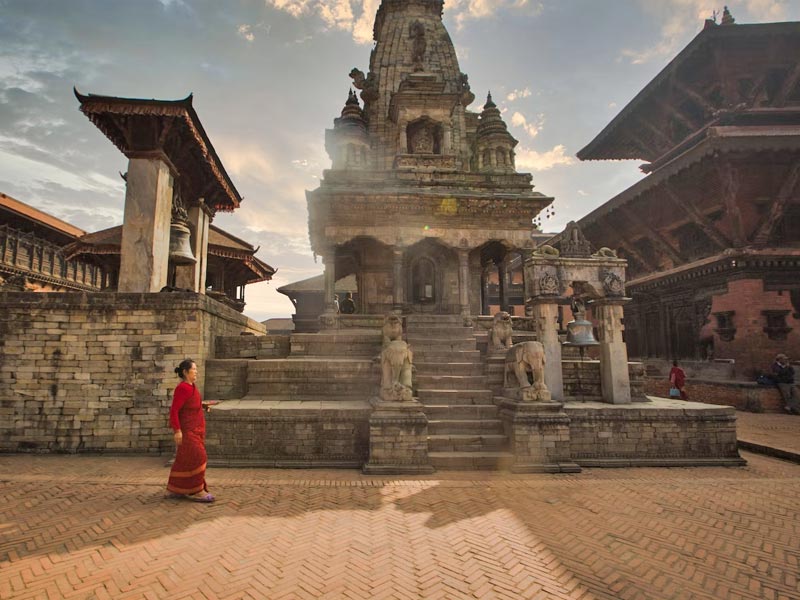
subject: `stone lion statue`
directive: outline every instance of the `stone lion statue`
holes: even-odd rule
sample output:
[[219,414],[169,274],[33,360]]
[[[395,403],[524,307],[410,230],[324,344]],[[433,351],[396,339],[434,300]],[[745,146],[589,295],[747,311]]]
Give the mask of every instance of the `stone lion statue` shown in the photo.
[[512,347],[512,336],[513,332],[511,316],[508,312],[502,311],[495,314],[490,332],[489,346],[491,350],[505,349]]
[[[539,342],[529,341],[515,344],[509,348],[506,355],[504,375],[504,387],[518,387],[509,384],[509,373],[513,373],[516,378],[516,382],[519,388],[527,388],[532,387],[536,390],[547,390],[544,380],[544,367],[546,363],[543,345]],[[532,385],[528,378],[528,372],[532,372],[533,380]]]
[[535,256],[549,256],[556,257],[560,256],[559,250],[552,246],[553,245],[544,244],[538,247],[531,253]]
[[381,353],[381,367],[382,371],[381,388],[381,398],[386,401],[410,401],[412,397],[413,354],[409,345],[402,340],[396,339],[388,342]]
[[612,258],[618,258],[617,252],[607,247],[601,247],[594,255],[595,257]]
[[397,340],[402,340],[403,332],[402,320],[396,314],[387,314],[384,320],[384,324],[382,329],[383,339],[383,347],[386,347],[391,342]]

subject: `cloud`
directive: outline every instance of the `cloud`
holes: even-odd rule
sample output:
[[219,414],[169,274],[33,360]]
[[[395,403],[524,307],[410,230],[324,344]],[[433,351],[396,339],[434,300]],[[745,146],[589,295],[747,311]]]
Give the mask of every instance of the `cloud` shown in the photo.
[[575,159],[571,156],[567,155],[564,145],[559,144],[550,150],[542,153],[523,147],[518,150],[516,156],[516,165],[518,170],[543,171],[551,170],[554,166],[575,164]]
[[[628,59],[633,64],[642,64],[669,57],[677,53],[702,26],[705,19],[710,19],[715,12],[721,17],[721,3],[717,0],[661,0],[657,3],[650,0],[638,0],[644,11],[661,23],[659,39],[645,48],[637,49],[626,48],[621,51],[621,57]],[[779,21],[786,17],[787,0],[729,0],[727,3],[734,17],[737,17],[737,9],[755,21]]]
[[531,90],[527,87],[522,90],[514,90],[508,94],[506,98],[508,102],[513,102],[519,99],[530,97],[532,94]]
[[537,115],[535,122],[529,122],[523,114],[519,112],[515,112],[512,116],[511,122],[513,126],[523,128],[528,135],[532,138],[535,138],[540,132],[544,125],[545,120],[544,118],[544,114]]
[[[354,40],[360,44],[370,44],[373,39],[373,22],[381,0],[265,0],[266,5],[289,14],[296,18],[315,16],[323,21],[326,30],[341,30],[351,32]],[[520,11],[530,15],[539,15],[544,9],[544,3],[532,0],[448,0],[447,11],[455,19],[458,29],[467,21],[494,17],[499,11],[511,10]]]
[[255,35],[252,30],[252,26],[245,24],[238,26],[237,31],[239,35],[247,41],[252,43],[255,39]]
[[498,12],[511,10],[520,11],[532,16],[537,16],[544,11],[544,3],[532,0],[451,0],[448,4],[448,9],[454,17],[458,29],[462,28],[467,21],[489,18],[493,18]]

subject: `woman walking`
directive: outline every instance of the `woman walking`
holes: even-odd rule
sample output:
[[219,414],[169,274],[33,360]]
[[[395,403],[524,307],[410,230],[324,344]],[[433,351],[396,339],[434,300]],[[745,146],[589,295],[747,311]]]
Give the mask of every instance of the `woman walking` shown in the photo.
[[214,501],[214,496],[208,492],[205,476],[207,457],[204,445],[205,437],[205,418],[203,412],[205,407],[195,384],[198,373],[196,364],[190,359],[186,359],[174,370],[182,380],[175,389],[170,414],[170,424],[174,432],[174,440],[177,447],[176,455],[170,474],[167,488],[172,498],[185,498],[193,501],[209,503]]

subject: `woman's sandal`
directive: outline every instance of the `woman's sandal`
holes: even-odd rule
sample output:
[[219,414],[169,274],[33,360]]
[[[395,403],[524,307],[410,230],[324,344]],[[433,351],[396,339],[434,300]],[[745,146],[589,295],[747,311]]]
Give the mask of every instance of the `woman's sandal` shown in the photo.
[[207,503],[211,503],[215,501],[215,497],[210,493],[206,493],[199,496],[185,496],[185,498],[194,502]]

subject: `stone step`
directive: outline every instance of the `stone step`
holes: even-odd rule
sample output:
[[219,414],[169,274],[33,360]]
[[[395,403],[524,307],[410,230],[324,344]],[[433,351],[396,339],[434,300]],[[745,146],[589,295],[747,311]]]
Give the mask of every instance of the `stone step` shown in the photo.
[[408,326],[417,325],[426,325],[443,326],[452,325],[463,326],[463,318],[459,315],[418,314],[406,316],[406,322]]
[[434,348],[428,348],[423,345],[412,347],[414,355],[414,361],[416,364],[430,362],[442,362],[481,363],[481,353],[477,350],[466,350],[449,352]]
[[425,324],[423,325],[410,325],[406,327],[406,335],[429,335],[435,337],[447,337],[451,335],[457,335],[461,337],[474,337],[474,330],[472,327],[450,326],[434,326]]
[[424,375],[465,375],[469,376],[482,375],[484,370],[483,365],[478,362],[418,362],[415,364],[417,377]]
[[345,395],[350,394],[356,397],[368,397],[376,383],[373,360],[341,360],[326,358],[303,358],[299,359],[256,360],[248,361],[247,374],[246,394],[253,396],[283,396],[294,397],[299,395],[314,396],[324,399],[325,395]]
[[417,388],[432,389],[465,390],[472,390],[485,388],[485,379],[483,375],[473,375],[469,376],[463,375],[421,374],[417,372],[416,381]]
[[508,470],[513,463],[513,455],[508,452],[431,452],[428,456],[433,467],[438,470]]
[[507,449],[508,439],[506,435],[498,434],[477,435],[475,434],[446,434],[442,435],[430,435],[428,438],[428,444],[429,452],[498,452]]
[[428,425],[428,435],[476,434],[483,435],[500,435],[504,433],[503,425],[501,419],[446,419],[440,420],[434,419],[430,419]]
[[491,404],[494,395],[492,391],[488,389],[460,390],[446,389],[417,388],[417,396],[422,404],[440,405]]
[[469,405],[439,405],[429,404],[425,405],[424,412],[429,419],[442,420],[453,419],[457,420],[480,419],[489,419],[496,420],[498,417],[498,410],[497,406],[493,404]]
[[407,337],[408,344],[415,350],[418,348],[428,350],[438,351],[444,353],[458,351],[476,351],[476,346],[473,338],[464,339],[423,338],[417,338]]

